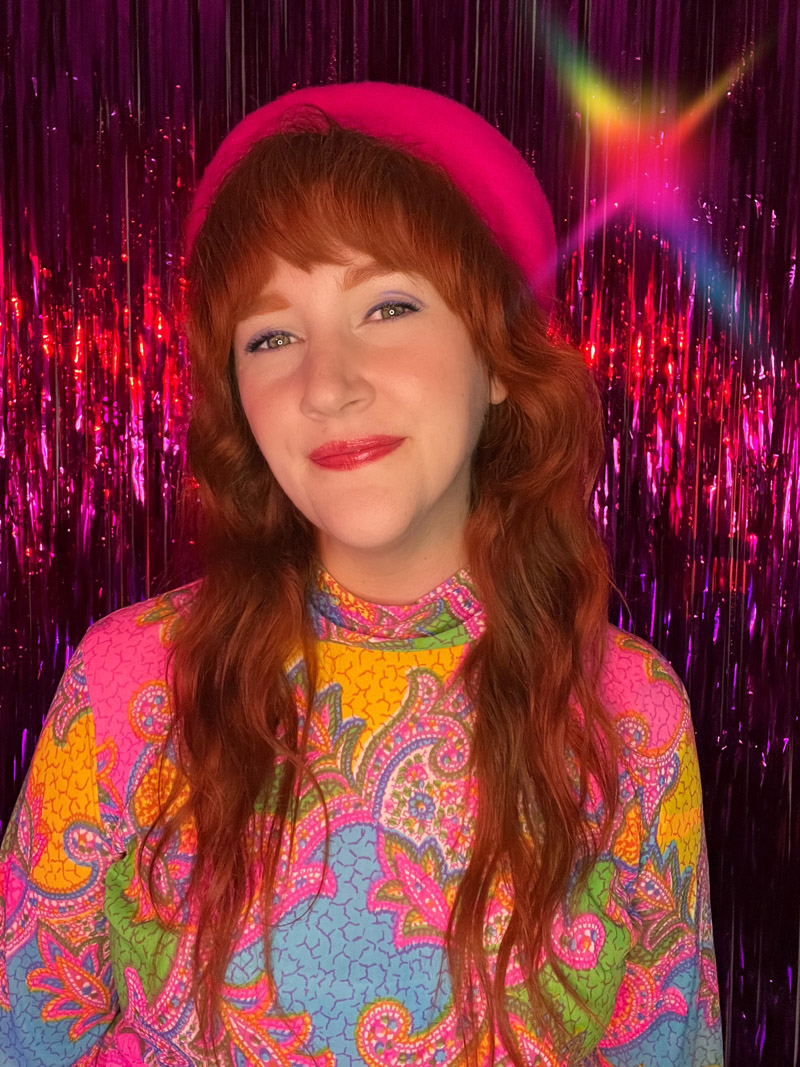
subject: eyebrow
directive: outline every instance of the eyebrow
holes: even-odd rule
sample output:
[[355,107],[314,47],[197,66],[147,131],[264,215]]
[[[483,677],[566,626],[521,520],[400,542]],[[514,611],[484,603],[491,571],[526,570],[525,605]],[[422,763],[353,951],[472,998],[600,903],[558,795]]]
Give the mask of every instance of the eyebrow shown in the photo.
[[346,271],[343,282],[342,290],[348,290],[377,276],[387,275],[399,273],[385,268],[375,263],[368,263],[351,267]]
[[[239,317],[240,321],[259,315],[288,309],[291,305],[291,301],[282,293],[274,290],[269,290],[258,295],[246,305]],[[393,271],[375,263],[368,263],[350,267],[344,275],[342,289],[346,291],[366,282],[375,277],[392,275],[401,272]]]

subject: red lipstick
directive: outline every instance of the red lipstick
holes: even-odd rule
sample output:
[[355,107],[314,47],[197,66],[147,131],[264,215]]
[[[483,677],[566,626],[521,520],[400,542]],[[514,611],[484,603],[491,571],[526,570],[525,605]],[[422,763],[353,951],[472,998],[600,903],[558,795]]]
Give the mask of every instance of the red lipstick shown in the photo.
[[312,452],[309,457],[315,464],[328,469],[338,469],[351,470],[383,457],[393,451],[403,442],[404,438],[379,435],[347,440],[337,440],[328,442]]

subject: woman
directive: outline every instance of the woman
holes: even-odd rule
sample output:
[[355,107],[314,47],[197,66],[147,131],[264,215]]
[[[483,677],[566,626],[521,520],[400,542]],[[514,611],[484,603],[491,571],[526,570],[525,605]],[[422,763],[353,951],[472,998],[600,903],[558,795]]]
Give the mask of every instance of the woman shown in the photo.
[[650,645],[607,624],[609,562],[587,507],[604,451],[599,397],[580,353],[548,342],[546,324],[554,255],[553,222],[532,171],[499,132],[462,106],[423,89],[363,83],[301,90],[250,114],[226,139],[198,188],[188,227],[188,331],[196,389],[188,449],[204,512],[203,577],[197,584],[119,611],[92,627],[75,654],[55,698],[3,847],[5,983],[0,1019],[3,1064],[200,1064],[648,1064],[705,1067],[722,1060],[699,777],[687,696],[673,669]]

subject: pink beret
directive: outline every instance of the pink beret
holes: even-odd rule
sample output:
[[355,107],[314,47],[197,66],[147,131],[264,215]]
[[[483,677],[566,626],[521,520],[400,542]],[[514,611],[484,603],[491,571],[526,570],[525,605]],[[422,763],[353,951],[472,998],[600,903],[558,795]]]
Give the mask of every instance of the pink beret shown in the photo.
[[186,225],[186,246],[189,251],[211,202],[224,177],[256,141],[289,127],[305,105],[315,105],[344,127],[356,129],[402,148],[416,157],[440,165],[469,200],[491,230],[500,248],[519,265],[538,300],[548,309],[553,296],[556,259],[555,229],[550,208],[533,171],[515,147],[491,124],[464,105],[432,91],[404,85],[369,81],[304,88],[288,93],[250,113],[229,132],[205,170],[195,194]]

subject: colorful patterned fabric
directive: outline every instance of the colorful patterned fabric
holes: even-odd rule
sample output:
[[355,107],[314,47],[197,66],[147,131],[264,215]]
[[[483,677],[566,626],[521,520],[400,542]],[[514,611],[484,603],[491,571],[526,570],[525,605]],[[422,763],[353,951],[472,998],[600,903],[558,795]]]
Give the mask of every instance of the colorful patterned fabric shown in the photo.
[[[244,920],[223,990],[220,1064],[339,1067],[459,1064],[463,1053],[442,949],[452,897],[467,861],[475,804],[474,787],[465,774],[474,715],[456,672],[471,642],[483,632],[484,615],[467,571],[462,571],[410,607],[384,607],[358,600],[322,571],[310,604],[318,639],[319,680],[310,733],[311,755],[331,816],[329,866],[323,879],[324,819],[311,790],[302,805],[293,852],[281,867],[272,958],[278,995],[271,1000],[264,975],[259,906]],[[182,934],[161,932],[134,863],[138,843],[155,815],[157,765],[171,713],[165,670],[166,649],[194,593],[188,588],[116,612],[89,629],[59,685],[0,853],[0,1065],[189,1066],[208,1063],[188,993],[192,950],[191,915]],[[602,692],[624,742],[624,758],[619,770],[622,802],[611,849],[599,858],[584,892],[565,901],[552,932],[555,955],[596,1018],[563,992],[558,1001],[587,1067],[707,1067],[723,1063],[699,776],[687,695],[673,669],[649,644],[610,626]],[[528,1063],[547,1067],[560,1065],[546,1034],[537,1033],[522,988],[518,962],[513,959],[507,978],[512,1020]],[[195,846],[188,828],[166,858],[177,904]],[[500,881],[486,920],[487,947],[495,953],[512,903]],[[298,695],[304,683],[304,662],[298,654],[286,666]],[[541,980],[555,990],[553,974],[544,967]],[[495,1063],[509,1063],[501,1048]]]

